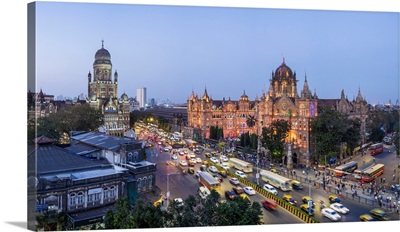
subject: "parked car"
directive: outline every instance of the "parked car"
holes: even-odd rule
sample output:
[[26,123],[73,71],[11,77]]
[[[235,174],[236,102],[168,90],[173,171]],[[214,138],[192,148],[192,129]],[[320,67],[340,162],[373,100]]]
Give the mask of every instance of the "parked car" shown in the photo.
[[343,214],[347,214],[349,211],[349,209],[344,206],[340,203],[333,203],[330,205],[330,209],[331,208],[336,211]]
[[214,166],[210,166],[208,169],[209,171],[213,173],[217,173],[218,171],[218,169]]
[[268,184],[264,184],[263,189],[272,194],[277,195],[278,193],[278,191],[272,186]]
[[239,185],[240,183],[238,179],[236,178],[232,178],[229,180],[231,184],[235,185]]
[[182,198],[175,198],[174,201],[176,202],[176,206],[178,207],[182,207],[184,204]]
[[229,170],[229,166],[226,164],[221,164],[221,167],[226,170]]
[[290,204],[295,206],[297,204],[297,200],[296,202],[291,195],[283,195],[282,199],[285,201],[286,201]]
[[256,192],[252,187],[248,186],[247,186],[243,188],[244,192],[249,195],[255,195],[256,193]]
[[202,162],[201,158],[197,157],[196,160],[197,163],[202,163]]
[[229,161],[227,157],[224,155],[223,155],[220,157],[221,163],[224,162],[228,162]]
[[341,216],[334,210],[330,208],[323,208],[321,211],[322,215],[332,220],[333,221],[337,221],[341,219]]
[[189,164],[190,166],[194,166],[196,164],[196,160],[192,158],[192,159],[189,160]]
[[246,178],[246,174],[241,171],[240,172],[239,170],[235,172],[235,174],[242,178]]

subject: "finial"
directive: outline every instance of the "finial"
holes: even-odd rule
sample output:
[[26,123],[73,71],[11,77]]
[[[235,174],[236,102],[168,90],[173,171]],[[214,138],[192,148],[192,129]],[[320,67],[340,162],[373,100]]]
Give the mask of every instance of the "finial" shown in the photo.
[[104,40],[102,38],[102,48],[104,48]]

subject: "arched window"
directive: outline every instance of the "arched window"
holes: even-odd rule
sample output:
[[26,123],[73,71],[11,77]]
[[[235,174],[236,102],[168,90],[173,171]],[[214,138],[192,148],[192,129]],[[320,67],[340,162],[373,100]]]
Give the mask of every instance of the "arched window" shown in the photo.
[[70,206],[72,206],[76,204],[76,195],[77,194],[74,193],[70,194],[69,203]]
[[152,188],[152,184],[153,180],[152,182],[152,176],[150,176],[148,177],[148,181],[149,189],[151,189]]
[[103,189],[103,199],[107,199],[109,196],[109,192],[107,187]]
[[142,185],[143,187],[143,191],[147,190],[146,189],[146,185],[147,177],[143,177],[143,181]]
[[139,178],[137,181],[137,188],[138,192],[139,192],[142,186],[142,180]]
[[115,187],[114,186],[110,187],[110,191],[109,189],[110,194],[110,198],[116,197],[115,196]]
[[84,200],[84,196],[82,192],[79,192],[78,195],[77,199],[78,203],[76,204],[83,204]]

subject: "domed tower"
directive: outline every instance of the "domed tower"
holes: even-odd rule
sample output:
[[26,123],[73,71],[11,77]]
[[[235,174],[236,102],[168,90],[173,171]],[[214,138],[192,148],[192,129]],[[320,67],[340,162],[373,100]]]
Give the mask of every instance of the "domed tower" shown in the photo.
[[93,65],[93,81],[91,81],[91,77],[87,79],[90,81],[89,86],[89,91],[88,96],[91,96],[92,94],[96,94],[97,98],[104,99],[113,98],[117,98],[117,79],[118,74],[116,72],[114,75],[114,84],[112,81],[112,69],[111,56],[108,50],[104,48],[104,42],[102,39],[102,46],[95,54],[95,59]]
[[291,69],[286,65],[285,60],[283,57],[283,61],[281,65],[276,69],[275,74],[273,71],[272,75],[272,79],[270,80],[270,84],[272,88],[270,88],[270,94],[271,94],[275,95],[270,97],[273,97],[278,98],[284,96],[285,96],[293,98],[297,97],[297,84],[296,75],[295,71],[294,74]]

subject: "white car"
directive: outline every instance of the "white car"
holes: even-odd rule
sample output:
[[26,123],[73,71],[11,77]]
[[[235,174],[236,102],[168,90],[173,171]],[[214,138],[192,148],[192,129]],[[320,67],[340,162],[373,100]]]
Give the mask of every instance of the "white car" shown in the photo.
[[256,193],[256,192],[252,187],[248,186],[247,186],[243,188],[244,192],[249,195],[255,195]]
[[196,155],[195,154],[191,152],[189,155],[190,158],[196,158]]
[[278,193],[276,189],[272,186],[268,184],[264,184],[263,189],[270,193],[271,193],[275,195],[279,194]]
[[196,160],[197,163],[202,163],[202,162],[201,158],[197,157]]
[[218,163],[218,160],[214,157],[212,157],[210,158],[211,162],[216,163]]
[[333,221],[337,221],[341,219],[341,216],[334,210],[330,208],[323,208],[321,211],[322,215],[332,220]]
[[179,207],[183,206],[184,204],[182,198],[175,198],[174,201],[176,202],[176,206]]
[[177,160],[178,158],[176,154],[174,154],[170,157],[174,160]]
[[223,156],[220,157],[221,162],[228,162],[229,161],[227,157],[223,155]]
[[218,169],[214,166],[211,166],[207,169],[211,172],[216,173],[218,172]]
[[246,178],[246,174],[241,171],[237,171],[234,173],[240,177],[245,178]]
[[334,204],[330,204],[330,208],[336,211],[337,212],[344,214],[347,214],[349,211],[349,209],[344,206],[340,203],[332,203]]
[[199,176],[202,171],[197,171],[195,174],[196,177],[200,177]]
[[186,166],[189,164],[184,160],[180,160],[179,163],[181,166]]
[[221,167],[226,170],[230,169],[228,168],[230,167],[226,164],[221,164]]

